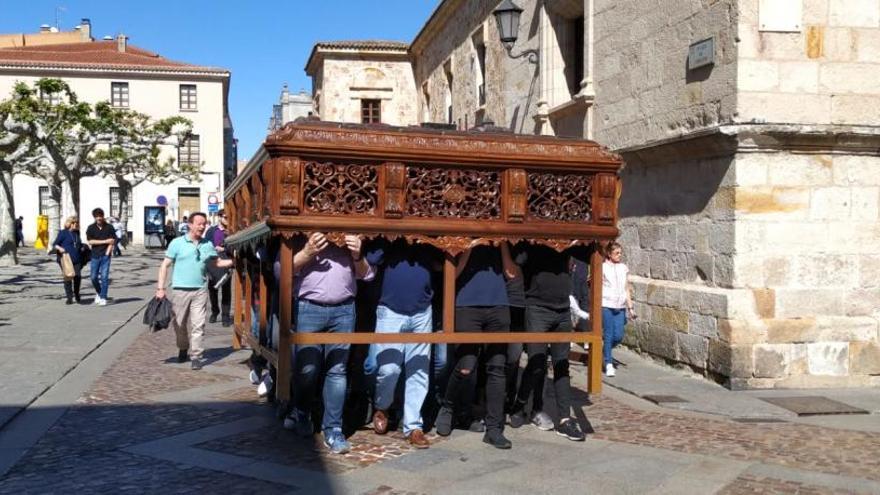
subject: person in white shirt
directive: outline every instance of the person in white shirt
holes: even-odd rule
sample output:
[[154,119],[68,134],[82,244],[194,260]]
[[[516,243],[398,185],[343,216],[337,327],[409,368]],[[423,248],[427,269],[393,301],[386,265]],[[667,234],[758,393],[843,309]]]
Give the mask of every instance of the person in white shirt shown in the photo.
[[628,268],[622,261],[622,246],[616,242],[611,242],[606,249],[606,258],[602,267],[602,315],[603,337],[603,357],[606,376],[615,377],[615,368],[613,364],[612,351],[623,339],[628,313],[631,318],[635,318],[630,288],[628,282]]

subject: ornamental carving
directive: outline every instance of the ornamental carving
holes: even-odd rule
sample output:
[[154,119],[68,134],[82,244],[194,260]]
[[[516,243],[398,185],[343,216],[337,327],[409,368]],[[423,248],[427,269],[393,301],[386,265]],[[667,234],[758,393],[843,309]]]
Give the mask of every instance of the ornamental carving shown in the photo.
[[375,165],[306,162],[304,168],[304,192],[303,196],[305,209],[314,213],[337,215],[374,215],[378,204],[378,171]]
[[618,197],[618,192],[619,180],[617,176],[612,174],[597,174],[597,201],[595,209],[596,219],[596,223],[600,225],[613,225],[615,221],[616,202]]
[[396,162],[384,163],[385,181],[385,201],[384,216],[387,218],[401,218],[403,214],[405,200],[406,178],[406,168],[404,164]]
[[501,210],[501,189],[500,172],[487,170],[447,169],[426,167],[410,166],[408,170],[408,185],[406,193],[406,206],[408,215],[422,217],[462,218],[473,219],[499,219]]
[[525,217],[527,204],[528,190],[528,179],[525,170],[521,169],[511,169],[507,171],[507,221],[515,223],[522,223]]
[[299,159],[293,158],[285,157],[272,160],[271,166],[274,170],[274,175],[279,178],[277,182],[280,199],[280,215],[296,215],[300,213],[302,205],[301,186],[301,173],[302,165]]
[[530,172],[528,176],[529,183],[528,214],[531,219],[567,222],[590,222],[592,205],[592,176],[583,174],[543,173]]

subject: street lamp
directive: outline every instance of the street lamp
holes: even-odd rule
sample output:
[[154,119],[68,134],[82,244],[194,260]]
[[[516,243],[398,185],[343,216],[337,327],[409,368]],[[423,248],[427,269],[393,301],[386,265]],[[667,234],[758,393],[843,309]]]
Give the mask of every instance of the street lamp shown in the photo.
[[523,10],[510,0],[503,0],[499,6],[492,12],[495,17],[498,28],[500,40],[504,46],[510,58],[515,59],[528,56],[528,62],[538,65],[538,51],[533,49],[528,49],[516,55],[512,54],[512,49],[518,38],[518,33],[520,17]]

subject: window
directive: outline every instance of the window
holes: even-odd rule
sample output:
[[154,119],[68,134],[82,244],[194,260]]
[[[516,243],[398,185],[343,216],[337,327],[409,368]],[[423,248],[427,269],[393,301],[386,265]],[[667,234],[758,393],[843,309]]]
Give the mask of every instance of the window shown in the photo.
[[38,190],[39,200],[39,215],[48,215],[50,209],[51,203],[51,199],[48,186],[39,186]]
[[62,100],[62,96],[60,92],[45,93],[41,91],[40,94],[40,100],[53,106],[59,104]]
[[119,192],[119,187],[110,187],[110,202],[109,200],[110,208],[110,215],[122,219],[126,219],[130,220],[132,216],[131,199],[129,196],[129,201],[124,212],[121,211]]
[[472,59],[472,68],[476,93],[475,95],[478,106],[485,105],[486,101],[485,87],[486,75],[486,48],[483,39],[483,32],[482,29],[472,37],[472,41],[475,53]]
[[570,94],[572,97],[576,95],[580,92],[580,86],[584,76],[584,18],[583,16],[570,21],[569,29],[571,34],[571,40],[568,45],[565,55],[565,66],[566,78]]
[[178,151],[178,161],[180,165],[200,165],[200,139],[198,135],[191,135],[184,139],[184,140],[181,144]]
[[366,124],[375,123],[381,123],[381,100],[377,99],[361,99],[361,107],[362,123]]
[[430,94],[427,82],[424,82],[422,86],[423,101],[422,118],[422,122],[431,122],[430,103]]
[[121,107],[125,108],[129,107],[129,84],[124,82],[111,82],[111,105],[114,107]]
[[452,124],[453,122],[453,99],[452,95],[453,81],[453,76],[451,66],[451,59],[444,64],[444,71],[447,84],[445,90],[445,99],[447,118],[447,123]]
[[181,83],[179,91],[180,105],[180,110],[190,110],[192,111],[197,110],[197,90],[196,85],[182,84]]

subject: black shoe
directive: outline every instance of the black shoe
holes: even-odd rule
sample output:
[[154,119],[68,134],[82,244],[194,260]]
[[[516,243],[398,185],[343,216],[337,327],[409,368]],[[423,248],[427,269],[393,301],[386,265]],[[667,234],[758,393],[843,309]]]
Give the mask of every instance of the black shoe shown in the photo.
[[179,350],[177,361],[179,363],[183,363],[187,361],[188,361],[188,351],[189,350],[185,349],[183,350]]
[[476,419],[471,421],[468,427],[468,431],[476,433],[483,433],[487,430],[484,422],[482,419]]
[[222,326],[225,327],[230,327],[232,324],[232,319],[231,317],[227,315],[222,317]]
[[74,298],[77,304],[81,304],[81,299],[80,295],[76,295],[75,298]]
[[73,304],[73,300],[71,298],[67,298],[65,304],[67,305],[71,305]]
[[504,436],[502,431],[498,430],[486,431],[482,441],[494,447],[500,449],[509,449],[512,447],[512,443]]
[[513,428],[519,428],[525,424],[528,421],[527,416],[524,410],[520,409],[519,411],[513,413],[508,416],[508,421],[509,425]]
[[556,429],[557,434],[565,437],[573,441],[585,441],[585,435],[575,420],[568,418],[563,421]]
[[203,366],[203,363],[201,359],[195,358],[196,359],[192,359],[191,365],[191,369],[194,370],[201,370]]
[[441,436],[450,436],[452,429],[453,415],[453,411],[449,408],[445,406],[442,406],[437,416],[435,423],[436,433]]
[[216,323],[218,318],[218,313],[211,313],[208,320],[209,323]]

